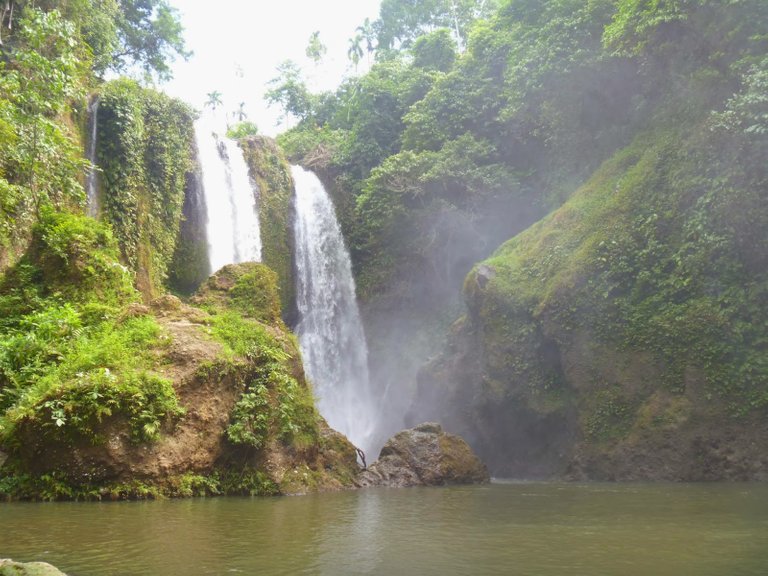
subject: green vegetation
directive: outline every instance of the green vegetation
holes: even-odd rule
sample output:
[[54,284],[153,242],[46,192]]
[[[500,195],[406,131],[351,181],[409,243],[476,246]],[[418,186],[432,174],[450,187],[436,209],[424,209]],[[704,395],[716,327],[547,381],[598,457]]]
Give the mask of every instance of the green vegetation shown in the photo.
[[62,118],[71,102],[83,99],[88,62],[86,49],[79,39],[72,23],[63,19],[58,12],[45,13],[39,10],[24,10],[13,37],[7,40],[11,56],[2,65],[0,79],[0,267],[12,263],[22,254],[29,239],[30,229],[44,205],[51,204],[61,208],[80,205],[84,196],[78,178],[85,164],[75,134]]
[[97,162],[103,171],[102,184],[106,219],[111,222],[126,262],[137,273],[137,287],[146,296],[156,295],[166,279],[177,241],[188,174],[193,166],[194,134],[192,109],[184,104],[152,90],[145,89],[129,79],[105,83],[100,92]]
[[280,326],[280,299],[278,291],[278,276],[264,264],[248,262],[242,264],[226,266],[207,280],[194,298],[195,303],[209,310],[228,309],[263,323]]
[[[0,447],[3,453],[0,497],[31,499],[114,499],[227,494],[273,494],[350,483],[356,469],[353,449],[344,439],[333,439],[317,412],[302,370],[297,342],[285,329],[280,312],[293,306],[290,212],[292,190],[287,164],[278,149],[260,136],[240,103],[231,132],[249,150],[252,172],[262,190],[262,209],[271,221],[265,227],[265,260],[279,270],[280,276],[261,263],[244,265],[208,281],[194,300],[207,311],[192,308],[164,292],[167,286],[189,293],[207,272],[204,239],[182,233],[182,215],[192,218],[194,167],[193,109],[127,78],[103,82],[98,78],[110,70],[143,69],[145,77],[167,78],[169,58],[185,54],[178,17],[165,0],[79,0],[72,2],[7,2],[0,8],[2,25],[0,77]],[[99,221],[76,214],[83,211],[84,149],[87,91],[98,97],[97,156],[101,212]],[[272,459],[306,473],[297,478],[265,464]],[[213,91],[209,105],[221,105],[221,94]]]
[[235,266],[226,266],[208,281],[195,299],[196,303],[213,314],[211,321],[211,335],[226,346],[225,351],[238,366],[238,377],[242,390],[233,410],[227,436],[233,444],[262,449],[271,437],[296,446],[314,445],[319,441],[318,416],[311,391],[303,382],[298,345],[295,339],[284,331],[275,330],[264,323],[281,326],[277,278],[274,272],[262,264],[247,263]]
[[[562,389],[561,418],[576,410],[579,435],[609,451],[636,441],[640,433],[654,443],[672,430],[682,437],[702,426],[736,421],[745,427],[768,411],[768,365],[764,362],[768,334],[763,300],[768,290],[764,250],[757,239],[768,222],[762,192],[767,174],[759,159],[768,143],[750,121],[725,126],[719,111],[676,131],[661,126],[639,136],[630,146],[616,154],[560,210],[506,244],[482,265],[485,282],[475,273],[468,277],[465,287],[470,313],[469,331],[477,330],[482,336],[475,344],[485,366],[462,385],[489,387],[477,410],[491,397],[544,418],[548,412],[540,403],[541,395]],[[737,95],[725,107],[730,108],[742,97]],[[682,439],[679,450],[688,449]]]
[[259,207],[262,245],[262,262],[277,274],[279,295],[284,318],[289,324],[295,315],[295,289],[293,255],[292,205],[293,189],[289,166],[284,156],[271,139],[256,136],[241,140],[240,145],[244,152],[249,171],[259,190]]
[[[378,35],[376,62],[366,75],[346,81],[335,93],[309,94],[297,70],[276,80],[270,99],[301,122],[279,139],[291,158],[334,177],[342,216],[363,298],[372,298],[405,281],[421,290],[424,261],[463,260],[466,250],[443,254],[434,238],[451,236],[457,222],[463,220],[466,234],[494,246],[533,222],[543,211],[557,206],[606,159],[629,141],[676,92],[690,107],[714,106],[741,84],[744,73],[764,52],[765,5],[755,1],[728,4],[703,0],[667,3],[560,0],[546,3],[508,0],[495,7],[491,2],[426,2],[417,11],[411,3],[395,0],[382,4],[380,18],[371,25]],[[464,53],[455,54],[456,30],[467,40]],[[693,80],[689,92],[683,97],[680,77]],[[686,122],[684,109],[674,121]]]
[[59,209],[73,209],[82,205],[84,196],[80,181],[87,163],[82,157],[80,138],[74,126],[80,123],[85,107],[86,88],[94,83],[93,73],[100,74],[111,68],[120,69],[129,64],[137,64],[162,76],[168,75],[167,61],[175,53],[184,54],[181,28],[174,12],[164,0],[117,1],[99,2],[84,0],[75,2],[50,1],[39,3],[8,1],[2,8],[3,31],[2,46],[3,60],[0,81],[0,235],[0,268],[12,264],[23,254],[30,237],[31,226],[35,223],[43,207],[50,204]]
[[0,305],[3,329],[0,346],[0,440],[5,447],[14,449],[40,442],[59,442],[66,438],[97,443],[105,441],[98,433],[99,424],[110,418],[125,418],[136,443],[157,439],[165,419],[182,413],[170,382],[151,372],[156,363],[150,349],[163,346],[163,334],[156,322],[148,316],[126,317],[119,315],[124,306],[137,299],[128,271],[119,263],[116,243],[105,226],[84,217],[63,213],[46,212],[34,230],[32,248],[16,266],[6,272],[0,285]]
[[229,138],[238,140],[252,136],[256,136],[258,133],[258,128],[256,124],[247,120],[243,120],[228,128],[226,135]]
[[270,437],[275,437],[285,442],[305,446],[318,442],[318,417],[311,392],[306,386],[300,385],[291,371],[290,359],[298,357],[298,350],[294,341],[281,341],[267,331],[265,327],[235,314],[222,314],[215,317],[213,324],[213,335],[230,346],[231,351],[248,360],[249,364],[247,372],[243,377],[244,390],[234,408],[232,422],[227,430],[228,439],[235,444],[262,448]]
[[[94,74],[101,77],[108,71],[123,72],[133,66],[139,66],[148,77],[153,74],[162,79],[168,79],[170,75],[169,62],[177,56],[188,57],[182,36],[183,30],[178,18],[178,12],[164,0],[79,0],[73,1],[51,0],[30,3],[19,0],[9,0],[1,10],[2,18],[11,36],[2,40],[14,44],[17,39],[13,32],[20,22],[34,13],[44,14],[48,17],[65,19],[81,45],[86,46],[91,56],[90,61],[82,59],[91,65]],[[61,39],[72,36],[68,34]]]
[[[484,456],[497,461],[546,460],[562,441],[562,454],[593,441],[608,450],[631,449],[640,437],[658,440],[672,428],[691,435],[714,422],[749,422],[763,417],[768,406],[768,367],[765,363],[765,252],[761,238],[765,225],[766,86],[768,6],[765,2],[580,0],[424,3],[417,10],[407,1],[384,1],[378,20],[370,24],[378,43],[371,71],[326,94],[310,94],[297,73],[276,79],[275,98],[299,123],[279,140],[291,159],[317,170],[331,186],[351,250],[358,287],[373,327],[372,360],[390,371],[394,363],[385,356],[403,340],[421,341],[424,321],[408,329],[414,315],[426,318],[450,307],[452,290],[474,261],[487,259],[494,247],[531,225],[481,264],[464,282],[469,320],[457,326],[445,355],[419,376],[424,388],[435,387],[429,398],[449,397],[428,417],[452,418],[484,447]],[[394,325],[400,331],[394,344],[380,333]],[[526,452],[518,446],[537,441],[548,449]],[[449,373],[448,391],[439,391]]]

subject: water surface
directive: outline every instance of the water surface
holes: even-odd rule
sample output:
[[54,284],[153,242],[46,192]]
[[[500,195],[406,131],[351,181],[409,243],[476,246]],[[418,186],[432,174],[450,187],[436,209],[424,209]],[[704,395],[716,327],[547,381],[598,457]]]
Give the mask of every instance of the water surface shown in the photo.
[[387,575],[504,574],[532,576],[765,576],[768,572],[768,486],[755,484],[624,485],[496,484],[489,486],[390,490],[384,489],[284,498],[227,498],[128,503],[100,503],[0,504],[0,556],[24,561],[46,560],[73,576],[122,575],[293,574],[376,574]]

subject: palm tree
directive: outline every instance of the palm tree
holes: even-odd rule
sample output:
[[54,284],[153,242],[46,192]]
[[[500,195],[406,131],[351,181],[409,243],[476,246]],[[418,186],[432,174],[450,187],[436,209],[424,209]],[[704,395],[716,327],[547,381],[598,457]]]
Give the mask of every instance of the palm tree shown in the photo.
[[363,50],[361,46],[361,43],[363,39],[361,35],[357,34],[354,38],[349,38],[349,46],[347,54],[348,57],[355,67],[356,72],[359,63],[363,55]]
[[369,62],[370,64],[370,56],[375,50],[374,42],[376,34],[373,26],[369,18],[366,18],[363,24],[357,27],[356,30],[363,41],[365,39],[367,56]]
[[204,105],[206,107],[210,107],[214,112],[217,107],[223,104],[221,97],[223,95],[219,91],[215,90],[207,94],[208,99]]

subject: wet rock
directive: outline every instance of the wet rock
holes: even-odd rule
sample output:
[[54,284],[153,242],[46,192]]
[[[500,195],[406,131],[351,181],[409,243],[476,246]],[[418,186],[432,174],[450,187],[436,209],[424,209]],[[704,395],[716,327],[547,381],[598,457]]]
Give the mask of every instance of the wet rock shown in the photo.
[[66,576],[65,574],[50,564],[42,562],[21,563],[6,559],[0,559],[0,576]]
[[462,438],[444,432],[438,423],[424,423],[412,429],[399,432],[386,443],[380,452],[379,459],[366,470],[362,472],[358,480],[360,486],[383,486],[396,487],[486,483],[490,480],[487,468]]

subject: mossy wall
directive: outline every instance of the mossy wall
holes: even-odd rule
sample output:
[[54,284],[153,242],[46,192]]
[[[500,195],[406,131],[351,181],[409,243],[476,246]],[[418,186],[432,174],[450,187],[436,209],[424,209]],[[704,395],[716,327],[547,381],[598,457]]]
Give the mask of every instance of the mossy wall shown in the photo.
[[194,168],[194,144],[193,111],[189,106],[158,92],[144,88],[129,80],[117,80],[104,85],[100,91],[99,119],[97,131],[97,163],[103,172],[101,178],[103,217],[111,223],[126,263],[136,273],[136,286],[147,299],[159,293],[166,280],[178,237],[188,175]]
[[262,245],[262,262],[277,273],[280,296],[284,318],[290,326],[296,322],[295,284],[295,272],[293,242],[293,224],[294,218],[293,195],[293,184],[289,166],[283,154],[273,140],[260,136],[253,136],[240,141],[251,176],[259,188],[259,211]]
[[760,238],[768,224],[765,196],[766,170],[758,155],[765,152],[765,136],[737,125],[723,126],[722,117],[714,113],[703,121],[673,130],[662,126],[648,131],[606,163],[563,207],[501,247],[493,256],[475,268],[464,284],[469,314],[441,358],[425,369],[421,376],[421,401],[438,399],[446,418],[471,438],[497,473],[607,479],[656,479],[679,480],[759,478],[767,457],[760,448],[768,439],[768,430],[762,423],[768,413],[768,261],[768,252]]

